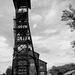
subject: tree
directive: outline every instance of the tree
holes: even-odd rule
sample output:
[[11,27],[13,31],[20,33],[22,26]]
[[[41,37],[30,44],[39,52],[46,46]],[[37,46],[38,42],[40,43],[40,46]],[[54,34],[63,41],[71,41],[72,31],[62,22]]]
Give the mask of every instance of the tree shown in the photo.
[[73,70],[75,70],[75,64],[71,63],[72,64],[68,64],[61,66],[56,66],[58,67],[53,66],[48,72],[52,74],[53,75],[62,75],[67,72]]
[[51,70],[50,68],[50,73],[53,75],[58,75],[59,73],[59,69],[57,67],[53,66]]
[[11,66],[7,68],[6,71],[6,75],[12,75],[12,70]]
[[[69,4],[69,10],[64,10],[63,13],[62,17],[62,21],[68,21],[67,25],[71,28],[71,32],[73,32],[75,29],[75,9],[71,6],[73,5]],[[71,43],[73,48],[75,47],[75,41],[74,41]]]
[[0,75],[7,75],[4,73],[2,74]]

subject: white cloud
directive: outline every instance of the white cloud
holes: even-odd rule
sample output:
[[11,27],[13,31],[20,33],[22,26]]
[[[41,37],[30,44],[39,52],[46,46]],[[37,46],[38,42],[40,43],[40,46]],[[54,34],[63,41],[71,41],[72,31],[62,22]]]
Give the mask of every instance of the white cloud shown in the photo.
[[42,16],[37,14],[33,14],[31,17],[32,21],[33,21],[36,22],[34,21],[38,22],[42,20]]
[[8,46],[7,42],[6,44],[7,39],[5,37],[1,36],[0,37],[0,48],[3,47],[3,48]]
[[2,49],[0,46],[0,73],[2,73],[6,71],[7,67],[12,65],[12,55],[13,51],[12,53],[13,49],[12,47],[4,47],[6,46],[2,47]]
[[33,28],[36,28],[37,26],[37,24],[35,24],[34,23]]
[[0,18],[4,17],[4,15],[0,14]]
[[38,40],[39,40],[43,37],[39,36],[32,36],[33,43],[36,44]]
[[62,41],[57,44],[59,44],[59,48],[63,50],[71,48],[71,41],[63,40]]
[[45,23],[48,24],[53,24],[56,18],[57,11],[53,9],[51,9],[49,13],[46,15],[45,19]]
[[41,58],[46,61],[48,62],[48,66],[57,65],[59,64],[60,65],[64,64],[65,62],[66,64],[71,62],[69,61],[72,60],[73,63],[75,58],[73,59],[74,58],[71,59],[71,57],[75,55],[74,54],[72,47],[71,49],[71,45],[70,42],[72,41],[72,37],[75,38],[74,35],[75,33],[71,33],[68,29],[64,29],[60,31],[60,34],[55,35],[44,38],[44,35],[41,39],[40,35],[39,37],[37,36],[35,36],[35,41],[33,38],[34,46],[35,46],[39,49],[41,50],[42,48],[42,52],[44,48],[45,49],[50,50],[50,52],[46,54],[41,53],[40,59]]
[[48,29],[43,32],[45,33],[49,33],[47,34],[51,33],[54,33],[58,30],[56,29]]
[[[60,1],[58,0],[54,0],[52,6],[48,11],[48,12],[45,16],[45,24],[49,24],[52,25],[52,26],[57,24],[60,23],[61,19],[62,14],[63,15],[62,11],[64,10],[67,9],[70,2],[69,1],[65,1],[65,2],[61,0]],[[65,8],[65,9],[64,9],[64,8]]]
[[57,1],[55,1],[54,3],[53,1],[52,7],[47,14],[45,18],[45,23],[48,24],[53,24],[57,21],[56,17],[59,18],[57,17],[58,13],[57,15],[58,11],[57,9],[58,9],[57,5]]
[[[11,65],[12,55],[12,48],[8,46],[7,42],[6,44],[7,39],[3,36],[0,36],[0,73],[5,72],[6,68]],[[8,63],[7,64],[7,62],[8,62]]]
[[58,60],[58,62],[57,60],[55,64],[58,65],[60,65],[66,63],[66,64],[69,63],[74,63],[75,62],[75,58],[72,58],[68,56],[64,57]]
[[[69,50],[64,50],[60,53],[59,51],[58,55],[59,54],[58,56],[56,50],[54,55],[54,53],[45,54],[41,53],[40,58],[44,60],[45,62],[46,60],[48,64],[47,65],[48,68],[52,67],[53,65],[58,66],[59,66],[70,63],[74,63],[75,62],[75,58],[71,56],[75,56],[74,52],[72,50],[68,49]],[[70,52],[70,56],[68,53],[66,56],[66,52]]]
[[3,42],[8,40],[4,37],[2,36],[0,36],[0,41],[4,41]]
[[71,47],[71,42],[73,37],[74,39],[74,33],[72,33],[67,29],[63,30],[62,31],[61,29],[60,34],[55,35],[48,37],[44,39],[38,40],[37,43],[39,47],[45,47],[49,49],[55,49],[53,48],[57,49],[55,48],[60,49],[67,49]]
[[[34,39],[33,38],[33,42],[35,41],[35,46],[37,43],[39,48],[40,47],[41,49],[41,47],[45,47],[49,49],[53,49],[56,48],[54,49],[58,48],[58,50],[60,45],[60,48],[64,49],[63,48],[65,49],[71,47],[70,44],[70,43],[72,40],[71,41],[71,36],[73,36],[73,34],[71,34],[69,30],[62,30],[61,29],[60,34],[55,35],[47,37],[48,38],[44,38],[44,35],[41,40],[41,37],[39,41],[39,38],[38,40],[34,41],[36,40]],[[53,31],[50,33],[53,33],[57,30],[52,30],[54,31],[50,30]],[[36,36],[35,38],[37,39],[39,37]],[[46,33],[49,33],[49,31],[46,31]],[[64,34],[64,32],[65,32],[65,33]]]

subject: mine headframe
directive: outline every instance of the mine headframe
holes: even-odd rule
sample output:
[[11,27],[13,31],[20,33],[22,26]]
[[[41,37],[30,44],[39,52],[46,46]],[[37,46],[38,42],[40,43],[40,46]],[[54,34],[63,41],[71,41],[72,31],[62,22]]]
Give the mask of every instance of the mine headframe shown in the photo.
[[38,63],[38,59],[37,54],[36,56],[33,48],[33,46],[31,36],[29,25],[28,16],[28,9],[31,9],[31,4],[30,0],[13,0],[14,6],[15,6],[16,14],[15,18],[14,19],[14,40],[15,38],[14,47],[13,59],[12,70],[12,75],[33,75],[30,70],[31,63],[30,62],[32,58],[34,60],[32,60],[34,63],[35,67],[35,71],[33,71],[37,74],[35,75],[39,75]]

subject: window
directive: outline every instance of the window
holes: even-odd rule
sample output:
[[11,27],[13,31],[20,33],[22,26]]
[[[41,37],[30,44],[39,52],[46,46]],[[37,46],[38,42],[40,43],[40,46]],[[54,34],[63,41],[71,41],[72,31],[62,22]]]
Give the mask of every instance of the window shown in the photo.
[[43,69],[43,66],[40,66],[40,69]]
[[44,72],[40,72],[40,75],[44,75]]
[[18,12],[19,13],[23,12],[27,12],[27,8],[23,8],[23,7],[19,9]]
[[35,64],[34,66],[34,63],[31,63],[30,66],[32,68],[34,68]]

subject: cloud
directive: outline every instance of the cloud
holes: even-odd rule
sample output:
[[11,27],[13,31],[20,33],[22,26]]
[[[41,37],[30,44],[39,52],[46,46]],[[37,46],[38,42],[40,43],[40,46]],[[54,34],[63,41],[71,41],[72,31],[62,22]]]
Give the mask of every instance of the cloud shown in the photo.
[[32,0],[32,8],[35,8],[35,11],[37,9],[41,9],[41,10],[49,8],[54,0]]
[[57,32],[57,29],[48,29],[43,32],[48,34]]
[[37,41],[41,39],[43,37],[39,36],[32,36],[32,39],[34,44],[38,42]]
[[[75,32],[71,33],[73,32],[69,32],[71,31],[67,28],[66,29],[62,29],[59,34],[55,35],[53,33],[53,36],[43,37],[46,35],[42,36],[35,36],[35,41],[33,38],[33,41],[35,49],[36,50],[39,52],[40,52],[40,58],[48,62],[48,66],[56,65],[60,64],[58,65],[61,65],[65,63],[68,64],[66,63],[70,63],[70,60],[72,60],[73,63],[74,61],[74,59],[71,59],[74,55],[74,52],[72,48],[71,47],[71,42],[73,39],[74,38],[75,38],[74,36]],[[58,62],[55,61],[59,60],[58,61]],[[66,60],[67,59],[69,60]]]
[[54,24],[54,21],[57,22],[57,19],[55,19],[59,17],[57,17],[58,13],[57,15],[58,11],[57,1],[54,1],[51,8],[50,9],[47,14],[45,18],[45,23],[48,24]]
[[6,71],[7,67],[12,65],[12,56],[13,50],[12,49],[14,48],[10,47],[3,47],[1,48],[0,46],[0,73],[4,73]]
[[[71,36],[73,36],[73,34],[69,33],[71,31],[68,30],[61,30],[59,34],[55,35],[54,33],[52,36],[47,36],[49,37],[44,38],[45,34],[42,38],[38,39],[37,40],[38,37],[39,36],[34,37],[36,38],[36,40],[34,39],[33,38],[33,43],[35,40],[35,43],[34,44],[41,48],[44,47],[46,47],[48,49],[55,49],[53,48],[57,49],[56,48],[58,49],[63,48],[64,46],[65,49],[70,47],[70,43],[72,40],[71,41]],[[64,31],[65,33],[62,32]],[[53,32],[53,31],[52,30],[52,32]],[[40,35],[40,37],[41,37],[41,36]],[[60,47],[61,48],[59,48],[59,47]]]
[[37,24],[35,24],[34,23],[33,28],[36,28],[37,26]]
[[5,16],[1,14],[0,13],[0,18],[3,18]]
[[42,48],[36,46],[34,43],[34,49],[36,53],[37,51],[40,55],[43,54],[49,54],[50,52],[50,50],[44,47],[45,48],[40,47]]
[[37,14],[33,14],[31,17],[32,21],[38,22],[42,20],[42,16]]
[[59,48],[63,50],[71,48],[71,41],[65,41],[67,40],[63,41],[63,39],[59,44]]
[[[64,10],[68,8],[70,1],[65,1],[59,0],[61,1],[57,0],[54,0],[53,4],[52,2],[52,7],[48,9],[50,10],[46,10],[49,12],[45,15],[45,22],[44,23],[52,26],[55,25],[59,24],[60,22],[61,24],[61,16],[63,15],[62,11]],[[71,1],[71,3],[72,3],[72,2]],[[65,8],[65,9],[64,9],[64,8]]]
[[8,45],[7,43],[4,43],[8,40],[4,37],[2,35],[0,38],[0,48],[5,47],[9,46]]
[[7,39],[5,37],[1,36],[0,37],[0,41],[4,41],[3,42],[7,41]]
[[[5,71],[7,67],[11,65],[12,53],[12,47],[8,47],[10,46],[7,44],[7,40],[4,36],[0,36],[0,73],[4,72]],[[7,62],[9,63],[6,63]]]

